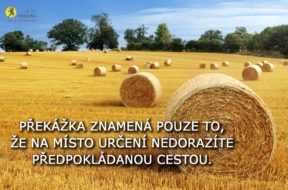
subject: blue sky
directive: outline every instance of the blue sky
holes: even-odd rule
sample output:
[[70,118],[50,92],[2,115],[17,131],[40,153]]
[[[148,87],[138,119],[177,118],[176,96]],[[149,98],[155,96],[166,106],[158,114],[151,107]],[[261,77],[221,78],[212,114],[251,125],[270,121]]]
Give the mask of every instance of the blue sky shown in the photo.
[[[46,1],[32,0],[2,0],[0,3],[0,36],[7,32],[15,30],[21,30],[26,34],[28,34],[37,39],[48,41],[47,32],[51,27],[65,19],[70,18],[78,19],[89,26],[94,26],[90,21],[90,16],[104,12],[109,13],[113,25],[120,36],[119,42],[122,47],[126,44],[123,38],[123,32],[128,28],[136,28],[142,24],[144,24],[148,27],[151,34],[154,32],[158,24],[163,23],[167,23],[172,34],[185,40],[196,39],[205,31],[209,29],[219,29],[225,34],[234,30],[235,26],[244,26],[252,33],[261,31],[266,27],[284,24],[288,24],[288,1],[284,0],[214,0],[167,0],[163,1],[157,0],[84,0],[80,1],[72,0],[50,0]],[[8,6],[14,6],[19,14],[23,13],[28,10],[36,10],[36,19],[32,22],[9,22],[4,12]],[[17,21],[18,17],[13,19]]]

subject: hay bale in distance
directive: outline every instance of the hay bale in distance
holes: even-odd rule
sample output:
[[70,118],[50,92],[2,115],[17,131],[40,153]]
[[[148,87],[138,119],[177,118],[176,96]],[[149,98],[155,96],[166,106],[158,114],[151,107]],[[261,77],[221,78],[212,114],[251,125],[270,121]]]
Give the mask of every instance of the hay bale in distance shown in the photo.
[[215,63],[211,63],[213,64],[210,64],[210,69],[213,70],[218,70],[219,68],[219,64]]
[[6,58],[7,57],[1,56],[0,58],[0,62],[5,62]]
[[255,64],[256,65],[262,70],[263,65],[264,64],[260,62]]
[[262,67],[262,71],[265,72],[273,72],[274,70],[274,65],[270,63],[264,63]]
[[78,61],[76,60],[71,60],[71,65],[73,66],[77,65]]
[[171,66],[172,62],[172,60],[170,59],[168,59],[164,61],[164,65],[167,66]]
[[20,65],[20,69],[28,69],[28,63],[26,62],[22,62]]
[[127,56],[125,60],[128,61],[133,61],[134,59],[134,57],[129,55],[130,56]]
[[86,62],[91,62],[92,60],[92,58],[90,57],[88,57],[86,58],[85,59]]
[[38,48],[36,51],[36,52],[40,52]]
[[288,66],[288,61],[284,61],[283,64],[284,66]]
[[121,70],[121,65],[117,64],[113,64],[115,65],[112,65],[112,71],[115,72],[120,72]]
[[84,67],[85,66],[81,63],[77,63],[75,67],[75,69],[83,69]]
[[201,63],[199,66],[200,69],[205,69],[206,67],[206,63]]
[[230,63],[228,61],[224,61],[222,64],[222,66],[227,67],[228,67]]
[[108,50],[106,49],[102,51],[105,53],[108,53]]
[[[168,154],[179,155],[186,154],[209,155],[209,159],[212,163],[212,165],[197,167],[188,164],[179,166],[181,170],[191,174],[226,175],[231,175],[239,177],[243,177],[256,175],[265,169],[269,163],[273,154],[275,147],[275,128],[271,114],[264,102],[247,86],[238,80],[222,74],[204,74],[191,79],[178,89],[170,99],[167,109],[166,120],[179,122],[184,121],[218,121],[222,126],[226,134],[218,136],[225,137],[233,137],[235,141],[234,149],[227,150],[200,149],[170,149]],[[194,133],[177,132],[167,133],[169,137],[178,138],[192,138],[196,139],[201,138],[212,137],[211,133],[207,134],[206,131],[201,128],[200,132]]]
[[139,72],[139,67],[134,65],[132,67],[131,65],[128,69],[128,74],[135,74]]
[[31,51],[27,51],[29,52],[26,52],[26,56],[32,56],[32,52]]
[[94,70],[94,76],[106,76],[106,74],[107,72],[105,67],[96,67]]
[[244,63],[244,67],[247,67],[251,65],[252,63],[248,61]]
[[255,80],[259,80],[259,78],[260,78],[262,74],[262,70],[259,66],[255,65],[250,65],[252,66],[249,66],[245,68],[244,69],[242,72],[242,76],[243,80],[251,80],[249,81],[253,80],[251,81]]
[[125,79],[122,83],[120,89],[120,96],[123,104],[128,107],[151,107],[155,106],[159,99],[160,99],[162,92],[160,81],[153,75],[151,73],[143,72],[142,73],[138,73],[130,76]]
[[159,69],[159,62],[153,62],[150,67],[150,69]]
[[154,63],[151,61],[150,61],[148,62],[144,65],[145,70],[146,69],[150,69],[152,64]]

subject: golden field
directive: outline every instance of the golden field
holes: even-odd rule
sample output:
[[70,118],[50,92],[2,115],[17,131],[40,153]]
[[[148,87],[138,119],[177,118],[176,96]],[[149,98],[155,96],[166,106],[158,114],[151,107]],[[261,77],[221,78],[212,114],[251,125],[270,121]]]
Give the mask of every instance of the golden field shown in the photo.
[[[262,98],[269,108],[273,116],[277,132],[277,147],[273,158],[267,170],[255,177],[245,178],[202,176],[194,176],[181,173],[176,167],[160,167],[156,166],[148,167],[99,167],[77,166],[54,167],[42,166],[32,166],[31,159],[33,153],[39,154],[42,150],[11,150],[10,146],[12,134],[17,134],[21,137],[45,137],[52,138],[56,136],[63,137],[63,133],[54,133],[39,134],[18,132],[19,121],[27,121],[28,117],[38,120],[53,120],[57,118],[67,118],[74,120],[90,122],[94,120],[121,121],[132,120],[143,121],[150,117],[154,122],[164,120],[168,100],[175,90],[186,81],[201,73],[213,72],[226,74],[242,81],[241,73],[245,61],[259,62],[264,59],[258,57],[222,54],[196,53],[140,52],[107,52],[88,52],[34,52],[31,57],[21,53],[2,53],[7,59],[4,63],[0,63],[0,149],[0,189],[137,189],[288,189],[288,72],[288,68],[282,65],[284,60],[267,58],[265,59],[275,64],[275,73],[264,73],[259,81],[249,82],[243,81]],[[149,71],[159,78],[162,85],[163,93],[161,100],[155,108],[127,108],[122,106],[119,95],[119,89],[122,81],[127,75],[127,68],[131,65],[138,65],[141,71]],[[221,63],[225,60],[230,62],[230,67],[222,67],[217,71],[212,71],[207,68],[203,70],[198,69],[201,62],[211,63],[216,62]],[[96,66],[105,66],[108,72],[106,77],[93,77],[93,71]],[[157,61],[161,63],[160,70],[150,70],[144,69],[144,64],[148,61]],[[74,69],[71,65],[71,59],[76,59],[84,64],[84,69]],[[112,64],[122,64],[122,72],[118,73],[111,72]],[[74,150],[73,153],[99,153],[101,150]],[[170,57],[173,61],[172,67],[163,67],[163,61]],[[28,70],[21,70],[19,64],[24,61],[28,62]],[[127,55],[135,56],[135,61],[128,62],[124,60]],[[84,134],[91,137],[97,137],[97,134]],[[59,153],[62,151],[46,150],[50,153],[55,152]],[[156,155],[161,153],[154,150],[150,152]],[[69,134],[73,136],[83,136],[83,134]],[[126,153],[119,150],[111,153]],[[87,62],[87,58],[91,58],[91,62]],[[151,136],[160,134],[147,134]]]

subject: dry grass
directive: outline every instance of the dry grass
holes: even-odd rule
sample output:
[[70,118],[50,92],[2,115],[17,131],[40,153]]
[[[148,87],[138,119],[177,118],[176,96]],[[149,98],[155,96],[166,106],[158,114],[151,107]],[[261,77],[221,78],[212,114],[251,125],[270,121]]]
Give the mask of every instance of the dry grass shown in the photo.
[[[74,166],[62,167],[31,167],[31,154],[42,152],[38,150],[20,151],[13,151],[9,148],[11,135],[19,134],[17,125],[20,120],[25,120],[30,117],[40,120],[50,120],[61,117],[66,117],[72,120],[83,120],[87,122],[94,120],[145,120],[151,116],[153,122],[164,119],[168,100],[178,87],[186,81],[202,73],[223,73],[242,81],[241,73],[244,61],[249,60],[254,63],[261,61],[264,58],[246,56],[198,53],[130,52],[128,53],[137,56],[137,64],[143,64],[151,60],[164,60],[168,57],[174,61],[173,67],[164,67],[159,70],[142,70],[152,72],[161,82],[163,90],[163,95],[156,107],[143,109],[122,107],[119,95],[119,87],[126,76],[128,67],[135,63],[126,62],[123,58],[127,52],[109,52],[109,56],[99,52],[67,52],[63,53],[51,52],[40,52],[30,57],[26,57],[23,53],[2,53],[7,59],[0,67],[0,82],[1,86],[0,97],[0,137],[0,166],[1,170],[0,189],[108,189],[211,189],[288,189],[288,159],[287,155],[288,129],[288,104],[287,67],[283,66],[283,60],[265,58],[276,65],[275,71],[270,74],[263,74],[260,81],[244,81],[244,83],[253,89],[264,101],[272,113],[274,119],[277,132],[276,136],[277,144],[274,156],[267,169],[257,176],[249,178],[215,177],[204,175],[187,175],[180,173],[177,168],[169,167],[78,167]],[[87,64],[81,71],[73,69],[67,64],[73,59],[81,60],[90,56],[96,62],[108,68],[116,62],[123,66],[123,72],[109,73],[108,77],[91,77],[93,71],[97,64]],[[219,70],[199,70],[199,64],[203,62],[220,62],[226,59],[233,64],[228,68],[224,67]],[[21,133],[21,136],[31,137],[35,136],[52,138],[56,136],[63,137],[65,134],[31,134]],[[29,69],[24,72],[19,69],[19,64],[24,61],[29,62]],[[99,153],[99,150],[87,151],[76,150],[72,152]],[[154,156],[164,152],[148,150],[144,153],[151,152]],[[148,136],[163,136],[164,134],[152,134]],[[111,151],[116,153],[131,152],[125,151]],[[93,134],[94,139],[101,134]],[[144,152],[140,150],[130,151],[133,152]],[[89,134],[79,134],[76,136],[83,136]]]

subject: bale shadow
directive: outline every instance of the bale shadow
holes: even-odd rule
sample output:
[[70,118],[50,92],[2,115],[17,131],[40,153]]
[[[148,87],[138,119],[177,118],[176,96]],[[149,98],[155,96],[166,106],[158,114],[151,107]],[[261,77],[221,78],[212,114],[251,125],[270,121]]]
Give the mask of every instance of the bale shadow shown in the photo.
[[124,107],[124,106],[121,101],[113,100],[104,100],[104,101],[91,103],[95,106],[99,106],[108,107]]

